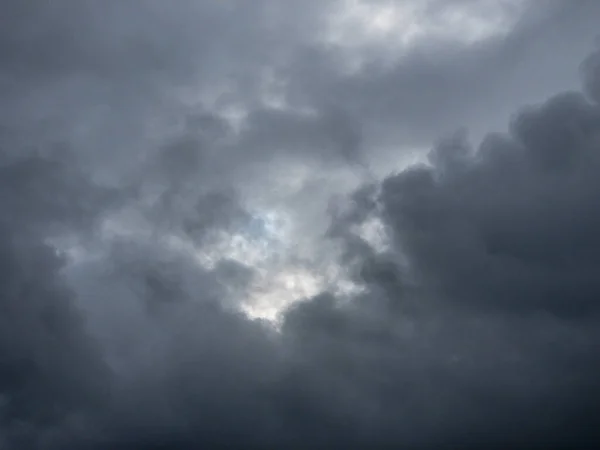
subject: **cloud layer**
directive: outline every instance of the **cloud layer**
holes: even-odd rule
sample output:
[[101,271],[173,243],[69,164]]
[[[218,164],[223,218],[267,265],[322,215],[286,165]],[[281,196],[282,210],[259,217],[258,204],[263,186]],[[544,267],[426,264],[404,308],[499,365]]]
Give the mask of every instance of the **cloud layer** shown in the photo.
[[24,1],[7,1],[0,22],[0,445],[7,449],[307,448],[583,447],[598,444],[600,249],[600,53],[592,48],[600,11],[597,2],[490,1],[489,8],[463,0],[417,2],[311,1],[306,2],[242,1]]

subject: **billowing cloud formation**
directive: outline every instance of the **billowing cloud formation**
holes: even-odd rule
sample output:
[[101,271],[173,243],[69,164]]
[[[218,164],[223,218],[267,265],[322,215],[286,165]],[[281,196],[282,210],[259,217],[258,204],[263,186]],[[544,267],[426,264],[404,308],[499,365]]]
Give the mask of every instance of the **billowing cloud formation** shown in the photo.
[[[597,2],[489,2],[489,6],[463,1],[383,2],[311,1],[307,2],[243,1],[91,1],[25,2],[7,1],[0,23],[0,447],[8,449],[136,449],[361,447],[592,447],[600,441],[599,322],[600,273],[598,200],[600,193],[599,51],[587,56],[600,13]],[[446,132],[465,125],[477,138],[515,108],[507,133],[490,133],[474,146],[465,131]],[[419,164],[405,166],[424,147],[433,147]]]

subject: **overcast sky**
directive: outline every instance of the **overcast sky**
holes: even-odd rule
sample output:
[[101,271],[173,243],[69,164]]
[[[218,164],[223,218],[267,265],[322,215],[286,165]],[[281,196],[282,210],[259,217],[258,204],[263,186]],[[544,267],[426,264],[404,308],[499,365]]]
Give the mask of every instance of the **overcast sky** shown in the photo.
[[600,443],[600,43],[600,1],[589,0],[3,0],[0,17],[0,448],[8,450],[279,448],[593,448]]

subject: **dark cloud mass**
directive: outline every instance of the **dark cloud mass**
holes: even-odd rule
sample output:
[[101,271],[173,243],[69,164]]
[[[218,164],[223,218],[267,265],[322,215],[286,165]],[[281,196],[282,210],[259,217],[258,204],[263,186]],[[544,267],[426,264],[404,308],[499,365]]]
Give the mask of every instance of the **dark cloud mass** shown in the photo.
[[[485,4],[458,0],[399,2],[184,0],[172,1],[6,0],[0,14],[0,448],[8,450],[266,448],[594,448],[600,444],[600,53],[592,50],[600,12],[597,1],[492,1]],[[407,158],[423,147],[432,148],[420,162],[404,167]],[[276,324],[248,298],[278,310]],[[506,132],[498,132],[498,115],[511,112]],[[379,8],[403,7],[394,17]],[[322,282],[332,266],[337,274]]]

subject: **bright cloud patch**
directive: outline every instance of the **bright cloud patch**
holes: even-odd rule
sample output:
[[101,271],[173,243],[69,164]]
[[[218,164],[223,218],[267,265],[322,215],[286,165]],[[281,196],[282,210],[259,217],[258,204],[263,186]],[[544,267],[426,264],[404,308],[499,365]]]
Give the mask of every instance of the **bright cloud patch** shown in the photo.
[[465,45],[473,44],[479,41],[508,34],[523,13],[528,4],[527,0],[495,0],[484,2],[453,2],[445,3],[423,0],[416,0],[399,2],[387,1],[345,0],[338,14],[332,17],[329,33],[327,40],[337,47],[362,54],[354,54],[352,58],[362,59],[366,56],[363,51],[370,48],[380,54],[382,50],[394,59],[418,43],[435,41]]

